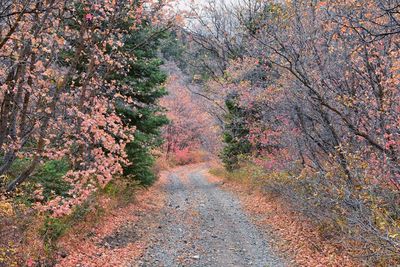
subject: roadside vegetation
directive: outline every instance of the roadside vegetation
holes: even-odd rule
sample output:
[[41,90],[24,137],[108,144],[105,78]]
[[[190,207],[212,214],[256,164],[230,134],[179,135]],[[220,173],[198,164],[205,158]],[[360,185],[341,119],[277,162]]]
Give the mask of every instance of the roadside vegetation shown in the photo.
[[281,196],[292,208],[308,218],[321,230],[321,235],[339,245],[361,264],[373,266],[391,266],[399,264],[400,234],[400,177],[399,100],[400,94],[399,3],[391,1],[268,1],[242,1],[231,3],[216,0],[193,7],[191,24],[178,32],[186,52],[177,59],[195,84],[201,85],[196,92],[214,107],[208,109],[220,124],[223,135],[224,146],[219,155],[228,172],[223,175],[243,182],[261,190],[267,195]]
[[165,9],[165,2],[149,5],[144,1],[135,2],[129,1],[106,1],[99,5],[84,1],[5,1],[0,6],[1,42],[0,47],[1,59],[0,130],[0,266],[53,266],[65,253],[57,247],[59,239],[80,228],[86,229],[117,208],[133,202],[137,189],[154,184],[159,170],[155,169],[154,164],[162,143],[162,127],[169,123],[165,108],[158,102],[168,93],[163,86],[168,76],[161,68],[163,62],[159,54],[162,39],[167,38],[174,16]]
[[394,266],[400,264],[400,46],[400,3],[388,0],[342,1],[327,0],[273,1],[247,0],[231,1],[213,0],[187,3],[178,11],[174,6],[175,1],[129,0],[113,1],[8,0],[0,2],[0,266],[50,266],[67,255],[59,246],[59,239],[95,224],[114,210],[132,203],[138,190],[153,185],[160,171],[173,166],[220,160],[225,169],[213,169],[214,174],[244,184],[252,190],[281,199],[293,212],[313,223],[319,234],[357,262],[367,266]]

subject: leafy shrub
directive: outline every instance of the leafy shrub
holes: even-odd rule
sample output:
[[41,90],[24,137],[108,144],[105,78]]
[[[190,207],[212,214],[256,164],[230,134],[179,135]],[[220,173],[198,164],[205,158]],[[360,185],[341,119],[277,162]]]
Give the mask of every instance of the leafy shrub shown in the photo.
[[107,196],[116,197],[121,191],[119,187],[117,186],[116,185],[114,182],[112,182],[108,183],[104,188],[103,191]]
[[[300,213],[311,221],[319,231],[321,237],[339,245],[353,255],[357,255],[363,260],[376,266],[391,266],[400,260],[397,249],[400,243],[400,206],[391,205],[387,203],[395,203],[396,195],[388,189],[358,188],[358,191],[351,193],[345,182],[339,183],[344,179],[338,179],[340,172],[323,174],[304,171],[296,176],[284,171],[268,171],[257,165],[242,159],[241,168],[231,171],[227,171],[221,168],[215,168],[211,170],[212,174],[247,185],[250,190],[261,190],[270,197],[278,197],[284,200],[292,210]],[[365,255],[365,251],[375,251],[377,255]]]
[[32,179],[34,183],[35,182],[41,185],[43,189],[43,194],[45,202],[50,199],[55,195],[60,196],[64,196],[64,197],[68,196],[68,192],[71,188],[71,185],[63,179],[68,170],[69,170],[70,166],[68,161],[64,159],[65,160],[51,160],[44,163],[38,170]]
[[68,225],[72,225],[76,222],[78,222],[84,220],[86,216],[92,209],[90,201],[86,201],[82,204],[75,207],[74,211],[66,218],[66,223],[67,221]]
[[[57,196],[68,197],[68,192],[71,188],[70,184],[64,180],[64,177],[70,168],[70,163],[65,159],[61,160],[50,160],[46,161],[38,167],[36,172],[31,177],[28,181],[19,186],[10,196],[12,197],[14,202],[23,204],[29,206],[38,201],[35,194],[35,190],[39,188],[43,197],[40,201],[45,202]],[[12,166],[7,174],[2,176],[0,183],[3,188],[11,181],[15,179],[17,174],[27,167],[31,163],[28,158],[15,160]]]
[[55,246],[55,242],[63,235],[68,228],[69,226],[63,219],[48,217],[46,217],[43,226],[40,230],[40,233],[44,240],[47,245],[51,247]]
[[206,161],[208,158],[208,153],[202,150],[196,150],[192,151],[188,148],[185,149],[176,151],[174,154],[170,155],[169,160],[170,165],[175,166],[180,166],[190,164],[200,163]]
[[67,216],[56,218],[48,216],[44,219],[43,226],[39,229],[39,233],[42,237],[46,246],[47,246],[49,250],[54,250],[58,239],[64,235],[69,229],[78,223],[84,221],[89,213],[95,209],[97,213],[97,207],[98,206],[94,207],[91,202],[89,198],[88,200],[83,203],[83,204],[76,206],[71,214]]

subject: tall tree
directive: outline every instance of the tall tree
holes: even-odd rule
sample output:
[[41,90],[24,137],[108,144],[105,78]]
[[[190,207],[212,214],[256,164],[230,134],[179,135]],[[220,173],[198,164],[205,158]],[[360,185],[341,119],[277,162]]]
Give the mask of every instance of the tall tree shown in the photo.
[[163,111],[165,110],[159,105],[160,98],[164,97],[167,93],[163,85],[166,80],[167,76],[160,67],[163,63],[159,56],[158,52],[161,38],[163,38],[165,29],[159,29],[150,25],[149,21],[142,23],[138,29],[128,35],[124,41],[124,48],[128,53],[133,53],[135,60],[129,63],[129,70],[122,83],[129,88],[121,94],[131,101],[117,101],[117,111],[123,119],[124,124],[135,127],[134,140],[127,144],[126,149],[129,164],[124,165],[124,175],[139,182],[144,185],[149,185],[155,180],[156,176],[152,169],[154,162],[154,157],[151,151],[162,144],[161,127],[169,122]]

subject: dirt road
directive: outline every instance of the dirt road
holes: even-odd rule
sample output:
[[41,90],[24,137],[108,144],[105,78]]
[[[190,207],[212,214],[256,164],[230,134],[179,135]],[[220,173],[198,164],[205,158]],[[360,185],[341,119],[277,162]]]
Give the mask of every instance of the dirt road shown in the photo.
[[219,189],[219,185],[208,181],[204,174],[205,167],[196,167],[192,169],[188,167],[176,172],[170,173],[164,188],[166,195],[166,204],[162,211],[157,214],[149,214],[149,219],[142,222],[158,220],[157,227],[141,225],[137,228],[144,228],[151,232],[149,237],[150,243],[143,256],[130,266],[249,266],[284,266],[283,262],[273,254],[269,247],[268,237],[262,234],[242,210],[238,199],[230,193]]

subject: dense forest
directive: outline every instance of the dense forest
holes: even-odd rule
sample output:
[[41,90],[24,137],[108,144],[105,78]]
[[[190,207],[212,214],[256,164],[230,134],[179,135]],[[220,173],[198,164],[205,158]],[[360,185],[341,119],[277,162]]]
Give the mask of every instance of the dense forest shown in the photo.
[[296,214],[307,219],[324,239],[363,266],[396,266],[400,261],[400,0],[335,1],[331,0],[291,0],[287,1],[249,0],[228,1],[216,0],[187,2],[142,0],[63,1],[59,0],[5,0],[0,3],[0,266],[54,266],[63,256],[58,241],[85,222],[101,221],[104,216],[133,203],[143,188],[151,188],[163,171],[177,166],[205,162],[217,165],[210,172],[227,180],[241,181],[253,190],[280,199]]

